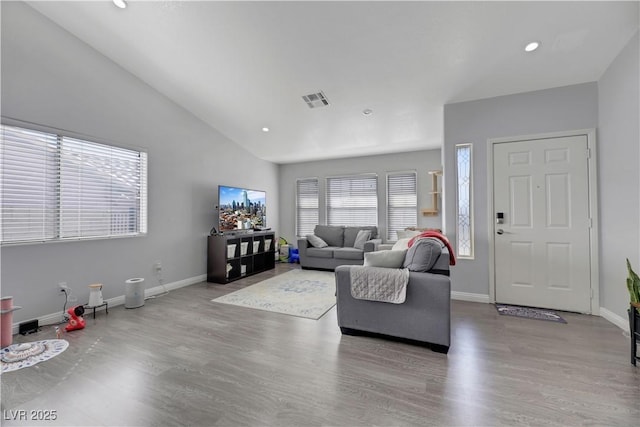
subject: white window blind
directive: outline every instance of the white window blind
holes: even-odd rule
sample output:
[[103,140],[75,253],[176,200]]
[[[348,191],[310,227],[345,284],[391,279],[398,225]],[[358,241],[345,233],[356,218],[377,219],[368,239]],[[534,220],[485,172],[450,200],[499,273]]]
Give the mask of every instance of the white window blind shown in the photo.
[[2,125],[2,242],[7,243],[86,238],[101,238],[146,233],[147,199],[147,157],[145,153],[73,138]]
[[63,137],[61,146],[60,163],[60,238],[95,237],[103,237],[132,234],[136,234],[140,228],[141,170],[141,156],[139,152],[71,138]]
[[373,174],[365,175],[327,178],[326,194],[327,200],[327,225],[362,226],[377,226],[377,176]]
[[397,241],[397,231],[403,230],[408,227],[417,227],[417,176],[416,172],[399,172],[397,173],[389,173],[387,176],[387,239],[390,241]]
[[58,139],[56,135],[8,126],[2,126],[1,155],[1,184],[2,242],[23,241],[42,241],[55,238],[55,232],[58,209],[56,195],[58,179],[57,156]]
[[318,199],[319,191],[318,178],[310,178],[308,179],[298,179],[296,185],[296,235],[300,237],[313,233],[315,225],[319,224],[319,203]]

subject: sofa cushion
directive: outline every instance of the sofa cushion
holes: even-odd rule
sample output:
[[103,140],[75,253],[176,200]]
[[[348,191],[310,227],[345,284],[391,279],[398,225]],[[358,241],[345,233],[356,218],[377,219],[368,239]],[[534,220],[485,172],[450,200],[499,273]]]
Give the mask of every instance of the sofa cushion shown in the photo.
[[427,272],[432,268],[442,253],[443,245],[438,239],[432,238],[422,238],[415,241],[412,246],[408,249],[403,266],[411,271],[422,272]]
[[364,250],[364,246],[366,242],[370,239],[371,235],[371,231],[369,230],[359,230],[357,236],[353,245],[353,247],[357,249]]
[[317,236],[312,234],[307,234],[306,236],[307,240],[313,247],[320,248],[327,247],[328,245],[324,240]]
[[364,252],[359,249],[346,247],[342,248],[334,248],[333,253],[334,258],[339,259],[362,260],[364,259]]
[[438,258],[435,263],[429,271],[431,273],[436,274],[440,274],[448,276],[450,275],[450,261],[449,252],[445,246],[442,250],[442,254]]
[[401,238],[403,239],[399,239],[392,247],[392,250],[405,250],[409,249],[408,244],[411,239],[412,238]]
[[326,242],[329,246],[342,247],[344,246],[344,227],[336,226],[316,225],[314,229],[314,235],[319,237]]
[[370,252],[364,254],[364,266],[391,268],[402,268],[406,256],[407,250],[384,250],[380,251]]
[[397,232],[396,230],[398,240],[406,238],[411,238],[417,236],[422,232],[418,230],[398,230]]
[[321,248],[309,247],[311,248],[307,248],[306,252],[307,256],[321,258],[333,258],[334,251],[335,247],[325,247]]
[[378,231],[376,226],[347,226],[344,230],[344,247],[355,247],[355,243],[357,235],[360,230],[370,230],[371,232],[370,239],[375,239],[378,235]]

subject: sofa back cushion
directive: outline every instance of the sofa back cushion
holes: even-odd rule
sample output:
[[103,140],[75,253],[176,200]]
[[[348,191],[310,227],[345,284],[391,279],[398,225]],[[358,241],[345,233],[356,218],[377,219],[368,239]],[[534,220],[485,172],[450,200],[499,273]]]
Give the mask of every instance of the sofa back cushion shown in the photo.
[[431,273],[444,275],[449,276],[450,274],[450,260],[449,253],[447,248],[442,248],[442,252],[438,259],[437,259],[435,263],[429,271]]
[[340,247],[344,247],[344,227],[340,226],[336,226],[316,225],[314,229],[314,234],[318,237],[325,241],[329,246]]
[[354,247],[357,235],[360,230],[370,230],[371,232],[370,239],[374,239],[378,237],[378,230],[376,226],[348,226],[344,228],[344,247]]
[[416,240],[412,246],[408,249],[403,266],[411,271],[424,272],[431,270],[442,253],[443,245],[438,239],[428,237]]

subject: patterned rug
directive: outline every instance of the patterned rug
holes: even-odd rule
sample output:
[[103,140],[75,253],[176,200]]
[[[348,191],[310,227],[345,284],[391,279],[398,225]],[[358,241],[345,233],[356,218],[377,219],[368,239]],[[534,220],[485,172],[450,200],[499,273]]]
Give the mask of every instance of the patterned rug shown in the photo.
[[292,270],[290,271],[245,288],[212,300],[214,302],[228,304],[312,319],[316,320],[320,318],[336,304],[335,289],[335,277],[333,272],[305,270]]
[[568,323],[564,319],[555,312],[551,310],[518,306],[499,304],[495,304],[497,310],[500,315],[506,315],[525,318],[557,322],[562,323]]
[[9,372],[35,365],[39,363],[50,359],[65,351],[69,345],[68,341],[60,339],[44,340],[34,342],[14,344],[6,347],[1,350],[1,356],[0,360],[2,368],[1,373]]

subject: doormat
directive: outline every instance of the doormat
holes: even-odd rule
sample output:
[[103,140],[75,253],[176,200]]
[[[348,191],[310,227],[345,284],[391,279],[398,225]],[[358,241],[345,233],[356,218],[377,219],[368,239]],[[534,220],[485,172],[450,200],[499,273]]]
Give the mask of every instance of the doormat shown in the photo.
[[60,339],[44,340],[35,342],[16,344],[11,345],[1,350],[1,356],[0,360],[2,373],[9,372],[35,365],[39,363],[50,359],[65,351],[69,345],[68,341]]
[[500,315],[505,315],[525,318],[549,321],[561,323],[568,323],[564,319],[555,312],[551,310],[518,306],[499,304],[495,304],[496,309]]
[[335,289],[335,276],[333,272],[302,270],[293,270],[215,299],[212,302],[234,305],[289,315],[317,320],[321,317],[336,304]]

